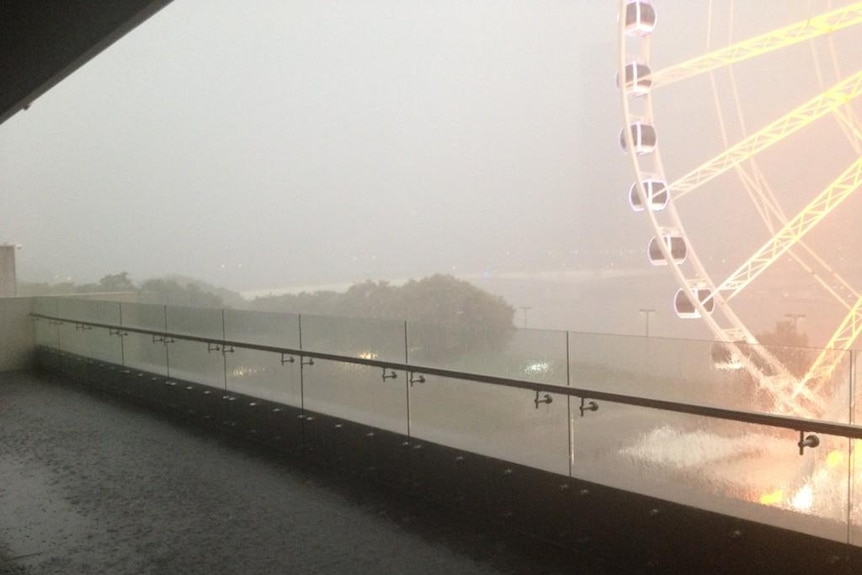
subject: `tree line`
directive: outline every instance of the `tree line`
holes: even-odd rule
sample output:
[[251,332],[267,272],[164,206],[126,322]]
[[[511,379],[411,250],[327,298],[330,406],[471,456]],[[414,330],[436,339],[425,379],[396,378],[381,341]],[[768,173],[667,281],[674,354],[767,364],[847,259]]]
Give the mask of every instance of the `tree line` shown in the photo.
[[406,322],[413,327],[411,331],[416,348],[412,352],[422,354],[425,359],[431,360],[460,353],[497,349],[506,342],[513,332],[514,307],[501,297],[489,293],[467,282],[448,275],[437,274],[418,280],[411,280],[402,285],[371,281],[355,284],[344,292],[320,291],[260,297],[250,302],[250,308],[255,310],[342,317],[368,318]]
[[165,305],[203,307],[243,307],[246,303],[238,293],[197,280],[181,276],[170,276],[148,279],[138,284],[133,281],[127,272],[109,274],[94,283],[78,284],[70,281],[57,283],[27,282],[19,282],[18,289],[20,296],[57,296],[79,294],[112,293],[135,293],[137,301],[144,303],[152,303]]
[[[178,306],[229,308],[347,318],[360,318],[408,322],[411,327],[411,339],[416,345],[413,351],[430,360],[462,353],[499,349],[513,333],[514,307],[501,298],[453,276],[438,274],[396,286],[385,281],[356,283],[344,292],[326,290],[260,297],[248,302],[238,293],[197,280],[180,276],[171,276],[149,279],[138,284],[125,272],[106,275],[95,283],[79,284],[65,282],[56,284],[25,282],[19,283],[19,294],[26,296],[108,293],[134,293],[138,302]],[[355,333],[334,333],[332,337],[355,341]],[[332,341],[334,347],[344,343]]]

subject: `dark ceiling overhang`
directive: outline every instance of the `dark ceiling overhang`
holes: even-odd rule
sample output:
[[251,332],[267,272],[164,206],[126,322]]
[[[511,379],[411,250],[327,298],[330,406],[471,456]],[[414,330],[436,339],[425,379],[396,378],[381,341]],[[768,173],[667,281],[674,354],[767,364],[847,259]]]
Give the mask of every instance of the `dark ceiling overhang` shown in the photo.
[[1,0],[0,5],[0,124],[19,111],[25,109],[41,95],[121,37],[168,4],[172,0]]

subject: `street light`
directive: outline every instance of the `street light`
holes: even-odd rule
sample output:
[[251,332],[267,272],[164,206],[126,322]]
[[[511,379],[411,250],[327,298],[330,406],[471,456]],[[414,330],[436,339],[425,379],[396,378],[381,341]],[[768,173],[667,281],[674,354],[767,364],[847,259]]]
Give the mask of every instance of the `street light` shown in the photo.
[[650,315],[656,312],[655,308],[639,308],[639,312],[645,315],[645,336],[649,339],[650,332],[649,328],[650,322]]
[[806,318],[806,314],[800,314],[788,313],[784,316],[791,319],[794,332],[798,332],[797,331],[798,320]]
[[528,325],[528,312],[531,308],[531,306],[522,306],[519,308],[523,310],[523,325],[524,329],[527,329]]

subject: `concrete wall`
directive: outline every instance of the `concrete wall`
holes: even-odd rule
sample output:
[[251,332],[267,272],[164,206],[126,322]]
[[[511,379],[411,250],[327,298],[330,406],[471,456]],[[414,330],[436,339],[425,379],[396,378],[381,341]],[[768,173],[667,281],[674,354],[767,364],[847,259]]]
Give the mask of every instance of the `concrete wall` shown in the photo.
[[35,344],[33,323],[30,317],[32,302],[32,298],[0,298],[0,372],[31,368],[33,359]]

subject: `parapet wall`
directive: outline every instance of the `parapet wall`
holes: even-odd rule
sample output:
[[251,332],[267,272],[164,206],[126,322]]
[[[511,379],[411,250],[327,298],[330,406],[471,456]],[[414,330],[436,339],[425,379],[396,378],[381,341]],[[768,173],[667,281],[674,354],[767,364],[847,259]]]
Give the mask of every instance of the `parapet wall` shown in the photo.
[[30,317],[32,302],[32,298],[0,298],[0,372],[31,368],[35,345],[33,323]]

